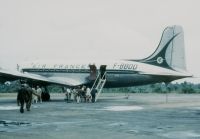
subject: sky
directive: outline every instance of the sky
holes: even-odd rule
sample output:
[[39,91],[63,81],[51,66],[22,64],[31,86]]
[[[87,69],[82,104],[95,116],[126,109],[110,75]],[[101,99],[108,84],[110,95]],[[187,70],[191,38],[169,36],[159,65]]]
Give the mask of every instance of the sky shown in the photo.
[[15,69],[17,64],[24,61],[41,60],[58,60],[60,59],[68,61],[73,59],[77,60],[82,59],[101,59],[105,60],[118,59],[138,59],[147,57],[156,49],[160,40],[162,32],[167,26],[177,25],[181,25],[184,30],[186,58],[187,70],[197,77],[200,77],[200,66],[198,62],[200,58],[199,49],[200,51],[200,15],[199,0],[28,0],[0,0],[0,67],[5,68]]

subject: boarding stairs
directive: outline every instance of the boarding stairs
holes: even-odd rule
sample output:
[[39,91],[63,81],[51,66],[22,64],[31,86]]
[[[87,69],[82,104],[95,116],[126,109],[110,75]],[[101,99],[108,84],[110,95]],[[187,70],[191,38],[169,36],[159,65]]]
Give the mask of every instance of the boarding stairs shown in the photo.
[[106,82],[106,71],[102,77],[101,74],[102,73],[99,73],[91,89],[91,92],[94,88],[98,91],[97,92],[95,99],[95,103],[97,101],[102,90]]

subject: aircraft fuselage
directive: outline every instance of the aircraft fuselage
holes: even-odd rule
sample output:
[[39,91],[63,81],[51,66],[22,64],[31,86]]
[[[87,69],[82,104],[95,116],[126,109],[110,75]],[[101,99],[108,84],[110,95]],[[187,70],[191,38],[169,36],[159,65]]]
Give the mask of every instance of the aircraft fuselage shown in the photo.
[[[96,65],[98,71],[101,65],[106,65],[106,70],[107,76],[106,74],[107,81],[105,85],[105,87],[109,88],[112,87],[125,87],[139,85],[143,85],[152,83],[163,82],[169,82],[173,80],[183,78],[187,76],[189,76],[184,73],[178,72],[174,70],[151,65],[135,61],[119,60],[115,60],[117,61],[80,61],[58,62],[49,62],[45,61],[29,62],[20,65],[21,71],[36,74],[47,77],[61,78],[64,80],[65,76],[67,78],[71,78],[75,80],[77,80],[88,83],[88,77],[90,74],[90,70],[89,65],[92,64]],[[92,85],[91,81],[88,85]]]

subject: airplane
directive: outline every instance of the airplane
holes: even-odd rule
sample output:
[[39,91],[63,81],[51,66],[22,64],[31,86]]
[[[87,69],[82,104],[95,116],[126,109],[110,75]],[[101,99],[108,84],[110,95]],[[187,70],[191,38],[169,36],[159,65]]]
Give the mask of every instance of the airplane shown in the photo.
[[184,36],[182,27],[178,25],[175,25],[164,28],[160,42],[156,50],[149,56],[143,59],[135,59],[115,60],[93,61],[95,60],[85,61],[82,60],[76,61],[67,60],[63,61],[34,61],[22,63],[21,65],[18,65],[18,70],[14,71],[4,70],[6,69],[0,69],[0,82],[3,83],[7,81],[22,80],[26,80],[28,84],[34,85],[38,85],[46,87],[53,84],[58,85],[69,87],[76,87],[82,85],[89,86],[93,88],[101,83],[97,83],[97,78],[101,78],[98,75],[101,71],[103,69],[105,73],[104,78],[107,77],[102,84],[100,91],[103,87],[107,88],[120,87],[127,87],[139,85],[143,85],[163,82],[168,83],[175,80],[193,76],[186,70],[185,56],[184,43]]

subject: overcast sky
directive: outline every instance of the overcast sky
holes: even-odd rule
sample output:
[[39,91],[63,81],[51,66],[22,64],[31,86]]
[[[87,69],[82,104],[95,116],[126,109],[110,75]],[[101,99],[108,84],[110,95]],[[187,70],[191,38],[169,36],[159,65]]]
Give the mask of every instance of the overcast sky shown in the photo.
[[0,0],[0,67],[15,68],[17,63],[24,61],[44,59],[67,59],[65,60],[77,59],[135,59],[147,57],[155,50],[160,40],[161,34],[165,27],[173,25],[181,25],[184,29],[187,66],[188,71],[197,76],[200,76],[200,62],[199,64],[200,56],[200,7],[200,0],[31,0]]

